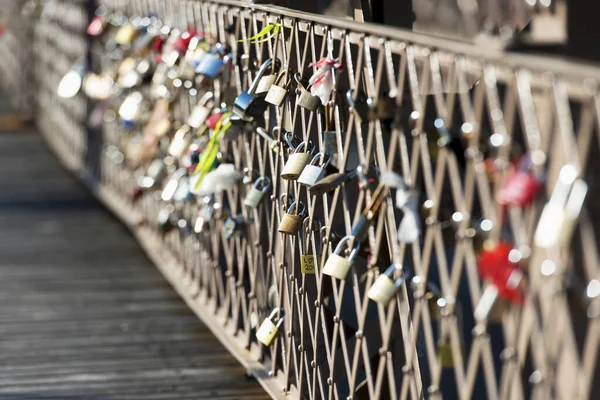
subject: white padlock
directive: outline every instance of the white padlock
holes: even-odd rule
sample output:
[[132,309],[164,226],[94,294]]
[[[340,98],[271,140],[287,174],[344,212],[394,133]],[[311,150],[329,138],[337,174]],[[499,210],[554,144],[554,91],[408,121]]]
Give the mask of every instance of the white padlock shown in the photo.
[[[313,158],[309,164],[305,166],[301,174],[298,179],[298,183],[299,183],[310,188],[319,181],[325,176],[325,169],[330,161],[330,157],[323,154],[319,152]],[[321,166],[317,164],[322,163]]]
[[[339,242],[334,251],[329,257],[323,269],[324,274],[341,280],[345,279],[357,256],[360,248],[360,243],[352,236],[346,236]],[[355,242],[351,252],[347,258],[340,255],[341,251],[347,246],[353,244],[351,243]]]
[[[367,296],[372,300],[382,305],[386,305],[393,297],[404,282],[405,278],[402,265],[400,264],[393,264],[382,274],[377,278],[367,293]],[[395,281],[393,280],[395,271],[400,271],[401,273],[400,277]]]
[[243,201],[243,204],[249,207],[254,208],[258,207],[258,206],[264,197],[267,191],[270,187],[270,180],[265,177],[259,177],[254,183],[245,197]]
[[[289,157],[286,163],[283,168],[281,175],[282,179],[289,180],[297,180],[308,163],[311,158],[314,146],[311,147],[312,142],[302,142],[295,148],[293,152]],[[304,152],[301,150],[306,150]]]

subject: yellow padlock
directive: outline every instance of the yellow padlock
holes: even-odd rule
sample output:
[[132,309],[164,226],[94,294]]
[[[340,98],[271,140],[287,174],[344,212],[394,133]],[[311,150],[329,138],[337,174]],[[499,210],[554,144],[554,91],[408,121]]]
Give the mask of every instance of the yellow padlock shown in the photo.
[[256,333],[256,337],[259,342],[266,346],[270,346],[274,341],[280,327],[284,321],[285,313],[280,316],[276,323],[274,321],[275,318],[280,311],[279,309],[274,309],[271,313],[268,318],[265,319],[259,328]]

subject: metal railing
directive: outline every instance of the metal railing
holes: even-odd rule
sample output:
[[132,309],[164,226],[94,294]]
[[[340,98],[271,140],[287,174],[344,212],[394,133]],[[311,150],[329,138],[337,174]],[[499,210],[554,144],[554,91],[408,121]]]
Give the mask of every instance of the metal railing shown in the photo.
[[[146,168],[130,169],[123,160],[121,139],[129,136],[113,117],[105,122],[102,144],[85,129],[87,105],[83,96],[58,101],[54,94],[61,76],[84,50],[60,42],[55,35],[61,10],[39,23],[36,45],[39,111],[37,124],[62,159],[85,176],[99,196],[127,222],[167,278],[202,319],[275,398],[337,399],[476,398],[505,399],[594,398],[600,393],[597,356],[600,337],[598,313],[599,270],[597,229],[600,217],[592,199],[596,197],[600,123],[599,68],[559,59],[510,54],[389,28],[229,0],[205,1],[175,1],[151,3],[131,1],[127,7],[106,1],[108,6],[142,16],[154,10],[165,23],[184,30],[191,26],[232,47],[238,61],[231,81],[238,93],[248,87],[256,71],[249,59],[260,65],[269,57],[281,60],[283,67],[307,77],[316,69],[310,65],[329,54],[344,65],[335,80],[336,99],[329,122],[322,110],[310,112],[298,105],[294,95],[265,114],[264,130],[255,129],[221,143],[221,154],[247,176],[245,183],[211,197],[167,203],[150,190],[135,203],[130,196]],[[282,133],[288,131],[330,153],[332,170],[371,173],[397,172],[417,198],[421,235],[411,243],[399,240],[398,228],[407,213],[394,207],[393,190],[384,189],[385,195],[346,278],[341,281],[322,272],[341,238],[354,234],[356,224],[377,195],[373,183],[358,174],[325,195],[311,195],[305,186],[279,177],[289,155]],[[490,243],[510,242],[510,259],[523,270],[522,305],[500,300],[484,318],[474,316],[488,282],[479,275],[478,258]],[[511,160],[525,153],[532,157],[535,169],[543,174],[544,185],[530,205],[501,206],[497,198],[511,172]],[[349,88],[373,99],[394,98],[396,111],[393,124],[374,120],[361,123],[343,98]],[[375,303],[366,294],[389,265],[396,265],[394,278],[406,277],[388,304]],[[548,220],[548,204],[555,204],[564,180],[587,183],[587,198],[579,212],[576,204],[555,210]],[[283,235],[277,230],[289,207],[287,194],[306,205],[307,219],[298,234]],[[205,90],[220,91],[220,81],[179,97],[173,109],[174,119],[182,124]],[[241,204],[259,175],[272,181],[267,197],[256,209]],[[256,331],[273,311],[283,322],[271,347],[256,340]],[[568,232],[566,220],[574,222],[573,234],[544,247],[535,230]],[[283,25],[276,35],[258,44],[249,39],[271,22]],[[177,216],[179,226],[162,231],[155,220],[166,208]],[[240,224],[234,235],[227,234],[226,215],[236,216]],[[100,157],[99,170],[93,170],[85,160],[95,153]],[[307,254],[317,261],[312,271],[301,264]],[[203,229],[193,226],[212,210]]]

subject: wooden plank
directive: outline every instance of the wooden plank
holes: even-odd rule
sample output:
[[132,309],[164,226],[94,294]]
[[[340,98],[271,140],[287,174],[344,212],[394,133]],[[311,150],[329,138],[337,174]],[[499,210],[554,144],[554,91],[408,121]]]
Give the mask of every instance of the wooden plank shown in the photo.
[[30,132],[0,134],[0,223],[4,227],[0,233],[0,399],[19,398],[35,399],[50,398],[113,398],[123,400],[247,399],[260,400],[269,398],[256,381],[247,378],[247,373],[185,305],[147,258],[127,230],[109,215],[98,202],[58,165],[39,136]]

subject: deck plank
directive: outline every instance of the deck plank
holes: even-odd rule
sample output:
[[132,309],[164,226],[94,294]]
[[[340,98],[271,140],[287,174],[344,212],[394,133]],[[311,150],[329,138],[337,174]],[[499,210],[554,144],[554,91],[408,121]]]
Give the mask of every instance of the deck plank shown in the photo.
[[260,400],[269,398],[256,381],[247,378],[244,370],[211,333],[189,310],[147,258],[127,230],[106,211],[79,182],[60,167],[40,137],[30,130],[0,134],[0,269],[0,400],[15,399],[176,400],[197,399],[237,399]]

